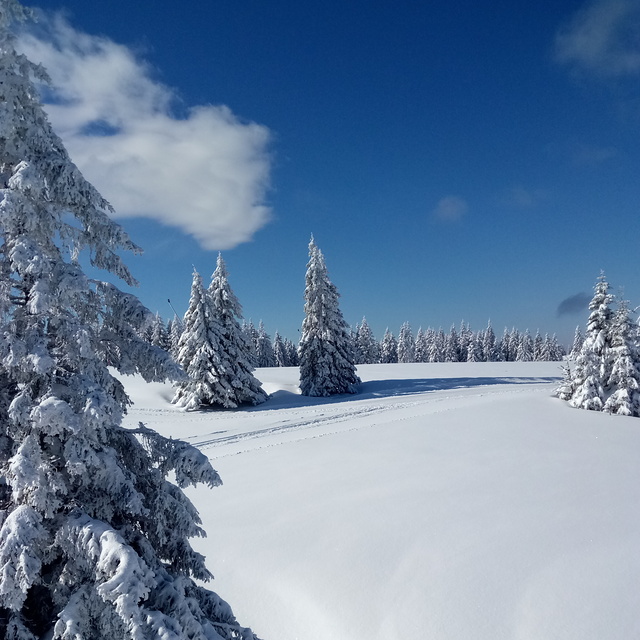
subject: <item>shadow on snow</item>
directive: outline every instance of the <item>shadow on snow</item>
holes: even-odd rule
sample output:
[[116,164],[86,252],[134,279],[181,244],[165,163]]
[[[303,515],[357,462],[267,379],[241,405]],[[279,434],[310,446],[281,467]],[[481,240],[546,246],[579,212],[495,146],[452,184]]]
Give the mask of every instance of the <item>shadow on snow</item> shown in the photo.
[[368,381],[360,384],[358,392],[354,394],[342,394],[325,397],[305,396],[285,390],[279,390],[271,394],[266,402],[258,406],[242,408],[246,411],[263,411],[267,410],[322,405],[371,399],[404,396],[438,391],[498,385],[523,385],[556,383],[560,381],[562,377],[461,377],[454,378],[397,379]]

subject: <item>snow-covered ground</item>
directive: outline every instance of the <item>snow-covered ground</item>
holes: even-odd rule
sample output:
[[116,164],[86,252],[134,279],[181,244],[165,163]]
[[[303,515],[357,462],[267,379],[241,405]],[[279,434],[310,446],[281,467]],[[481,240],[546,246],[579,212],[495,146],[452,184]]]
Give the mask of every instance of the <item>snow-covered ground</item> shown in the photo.
[[640,637],[640,420],[572,409],[550,396],[561,373],[558,363],[370,365],[357,368],[363,382],[361,394],[327,399],[306,398],[297,394],[297,369],[263,369],[255,372],[272,398],[254,410],[183,413],[170,405],[171,387],[123,379],[135,403],[127,418],[128,425],[142,421],[159,432],[196,443],[210,458],[225,484],[213,490],[199,488],[188,493],[200,511],[209,538],[194,540],[217,579],[210,586],[230,603],[240,621],[266,640],[526,640],[629,640]]

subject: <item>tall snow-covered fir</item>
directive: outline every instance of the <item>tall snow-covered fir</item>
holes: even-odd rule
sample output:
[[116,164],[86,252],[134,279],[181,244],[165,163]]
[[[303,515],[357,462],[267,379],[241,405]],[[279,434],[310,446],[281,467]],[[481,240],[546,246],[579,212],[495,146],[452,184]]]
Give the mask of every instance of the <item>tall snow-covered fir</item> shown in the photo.
[[583,341],[577,329],[571,360],[565,370],[565,379],[555,394],[573,407],[622,415],[640,417],[640,353],[638,327],[625,300],[619,301],[617,310],[611,309],[614,298],[610,293],[610,285],[602,273],[596,283],[593,298],[589,306],[590,313]]
[[303,395],[314,396],[328,396],[336,394],[357,392],[360,380],[356,373],[352,343],[348,327],[339,308],[339,295],[335,286],[329,279],[323,255],[312,238],[309,245],[309,261],[307,266],[305,296],[305,317],[303,321],[299,349],[300,371],[300,388]]
[[147,428],[125,429],[120,425],[129,401],[120,382],[109,373],[108,365],[124,373],[140,373],[149,381],[182,374],[166,353],[137,336],[141,328],[152,320],[149,313],[134,296],[120,292],[114,285],[88,278],[77,260],[84,249],[92,264],[133,285],[134,280],[119,256],[119,250],[138,251],[122,229],[109,218],[110,206],[74,166],[42,110],[33,82],[44,79],[44,72],[15,51],[11,25],[26,16],[17,0],[0,0],[0,311],[0,607],[0,637],[4,640],[187,638],[202,640],[253,639],[252,632],[239,626],[226,602],[194,581],[210,578],[202,556],[192,549],[188,538],[204,535],[195,509],[181,488],[201,482],[214,487],[221,481],[203,454],[184,442],[168,440]]
[[188,379],[178,383],[174,403],[187,410],[196,410],[209,407],[236,408],[243,404],[258,404],[268,399],[259,382],[253,375],[253,362],[247,337],[240,324],[241,307],[228,282],[228,275],[224,261],[219,254],[209,289],[205,291],[200,274],[194,271],[189,308],[184,318],[184,328],[179,342],[177,360],[187,373]]

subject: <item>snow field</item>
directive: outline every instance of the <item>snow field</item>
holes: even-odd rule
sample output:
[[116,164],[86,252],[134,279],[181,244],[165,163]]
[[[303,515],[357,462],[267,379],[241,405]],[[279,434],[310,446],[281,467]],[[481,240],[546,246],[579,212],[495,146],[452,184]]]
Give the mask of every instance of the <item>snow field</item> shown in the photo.
[[363,382],[361,394],[322,399],[296,395],[298,369],[261,369],[256,374],[272,397],[260,407],[232,412],[184,413],[167,404],[167,390],[161,385],[143,386],[134,378],[123,379],[136,403],[127,419],[200,445],[220,474],[225,485],[212,491],[198,488],[189,493],[201,514],[208,538],[193,541],[216,577],[213,588],[232,604],[236,615],[266,640],[394,640],[402,638],[509,640],[634,638],[639,636],[640,580],[640,421],[573,409],[550,396],[560,375],[559,363],[510,363],[371,365],[357,367]]

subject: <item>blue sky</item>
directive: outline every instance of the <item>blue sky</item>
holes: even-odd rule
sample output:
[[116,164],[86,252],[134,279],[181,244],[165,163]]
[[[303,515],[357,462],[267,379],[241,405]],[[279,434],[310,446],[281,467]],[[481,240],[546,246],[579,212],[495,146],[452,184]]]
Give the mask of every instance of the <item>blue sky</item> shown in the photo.
[[[221,248],[246,317],[295,340],[302,320],[307,245],[311,232],[324,253],[348,323],[356,324],[364,314],[379,339],[387,326],[396,333],[402,323],[447,328],[463,319],[479,330],[490,320],[499,334],[505,326],[556,333],[569,342],[576,324],[584,324],[587,312],[557,314],[560,303],[581,292],[590,293],[601,268],[633,304],[640,304],[638,269],[640,226],[640,6],[639,0],[508,2],[371,2],[215,1],[183,5],[165,0],[99,3],[53,0],[38,3],[49,17],[41,18],[37,38],[23,37],[23,48],[49,68],[57,89],[48,110],[73,159],[116,209],[119,221],[146,253],[127,261],[141,283],[136,293],[152,309],[169,318],[168,297],[181,314],[187,307],[193,265],[208,279]],[[64,22],[51,16],[63,10]]]

